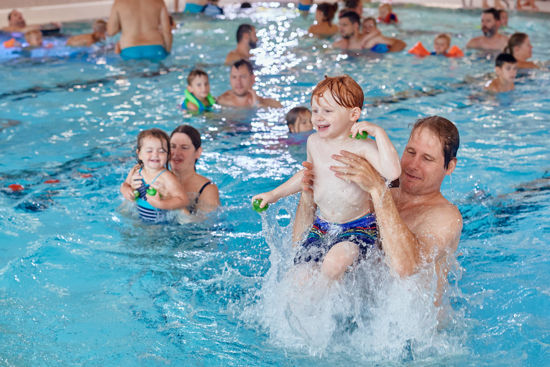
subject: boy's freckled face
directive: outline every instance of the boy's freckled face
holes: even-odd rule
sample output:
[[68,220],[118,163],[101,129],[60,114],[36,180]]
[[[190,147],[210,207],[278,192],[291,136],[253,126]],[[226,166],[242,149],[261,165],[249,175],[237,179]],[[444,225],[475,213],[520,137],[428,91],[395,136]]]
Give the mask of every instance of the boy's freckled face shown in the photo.
[[335,100],[329,90],[327,90],[320,96],[313,96],[312,101],[312,122],[314,127],[322,138],[337,138],[343,135],[348,135],[350,131],[350,128],[354,121],[351,118],[352,110],[339,105]]
[[197,76],[192,80],[190,85],[188,85],[188,90],[192,93],[198,98],[201,99],[205,99],[208,95],[210,93],[210,89],[208,77],[204,76]]
[[517,65],[514,63],[505,63],[500,67],[496,67],[495,70],[498,77],[506,82],[511,83],[513,83],[516,77],[517,71]]

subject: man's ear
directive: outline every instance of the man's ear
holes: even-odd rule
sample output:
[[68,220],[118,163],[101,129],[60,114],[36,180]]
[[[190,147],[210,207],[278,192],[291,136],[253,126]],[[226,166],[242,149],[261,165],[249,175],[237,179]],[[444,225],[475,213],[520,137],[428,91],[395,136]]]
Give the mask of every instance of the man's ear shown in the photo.
[[450,160],[448,166],[446,170],[446,175],[450,175],[454,170],[456,167],[457,161],[456,157]]

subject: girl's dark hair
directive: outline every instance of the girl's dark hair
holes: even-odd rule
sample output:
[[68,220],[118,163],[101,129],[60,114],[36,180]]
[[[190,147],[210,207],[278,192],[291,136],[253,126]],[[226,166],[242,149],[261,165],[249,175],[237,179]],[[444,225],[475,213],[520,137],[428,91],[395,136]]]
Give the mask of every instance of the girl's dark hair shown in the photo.
[[[142,130],[138,135],[137,140],[137,153],[141,150],[143,139],[150,137],[155,138],[161,141],[166,143],[166,149],[168,156],[166,167],[168,169],[168,162],[170,158],[170,147],[169,138],[166,132],[160,129],[156,128],[146,130]],[[137,156],[138,165],[143,165],[143,162]]]

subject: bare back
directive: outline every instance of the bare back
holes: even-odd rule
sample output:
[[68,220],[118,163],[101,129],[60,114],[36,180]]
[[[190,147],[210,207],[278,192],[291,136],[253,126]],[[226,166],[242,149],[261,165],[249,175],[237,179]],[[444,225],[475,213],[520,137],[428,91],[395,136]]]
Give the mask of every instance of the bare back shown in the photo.
[[172,43],[168,12],[163,0],[115,0],[108,23],[107,30],[109,35],[113,35],[120,31],[122,32],[120,40],[121,49],[134,46],[147,45],[162,45],[168,53],[171,49]]
[[[346,150],[362,156],[368,159],[377,154],[376,142],[369,140],[348,139],[343,144],[340,140],[330,144],[320,138],[317,134],[312,134],[308,140],[308,160],[313,163],[315,179],[314,184],[314,200],[317,205],[324,220],[336,223],[344,223],[349,222],[373,211],[370,195],[353,183],[348,183],[335,176],[334,172],[330,170],[330,166],[337,166],[342,165],[330,157],[334,154],[339,154],[341,150]],[[376,164],[373,160],[369,159],[369,161]]]

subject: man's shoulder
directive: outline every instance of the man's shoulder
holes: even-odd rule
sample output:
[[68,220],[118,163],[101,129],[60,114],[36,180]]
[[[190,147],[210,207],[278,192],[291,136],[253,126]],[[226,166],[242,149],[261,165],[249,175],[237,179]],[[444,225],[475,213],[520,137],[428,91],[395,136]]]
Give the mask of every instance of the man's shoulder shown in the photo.
[[218,103],[223,103],[224,101],[228,101],[232,100],[232,95],[231,90],[227,90],[218,97],[216,99]]

